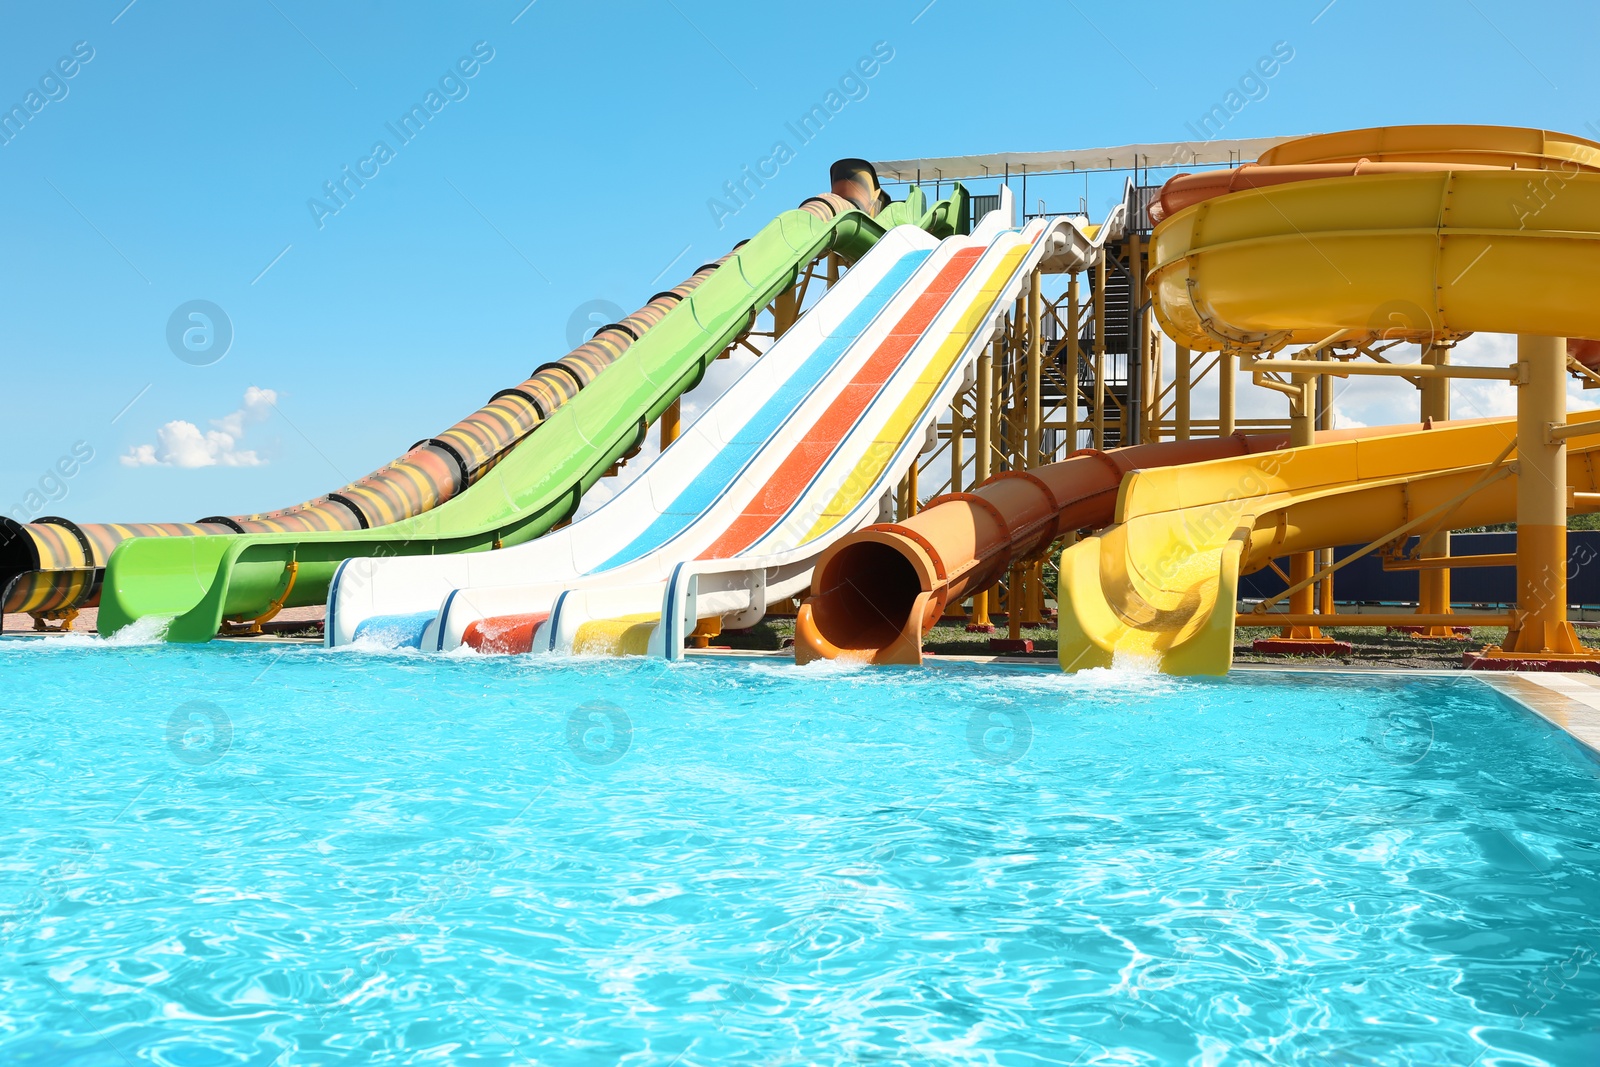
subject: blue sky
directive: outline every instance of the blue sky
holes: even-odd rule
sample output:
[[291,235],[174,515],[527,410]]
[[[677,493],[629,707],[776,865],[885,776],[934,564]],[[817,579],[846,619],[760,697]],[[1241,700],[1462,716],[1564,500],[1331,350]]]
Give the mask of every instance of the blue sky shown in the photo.
[[[942,0],[811,7],[675,0],[610,4],[547,0],[444,5],[373,2],[116,0],[0,6],[0,110],[33,101],[38,112],[0,140],[0,189],[10,210],[0,271],[0,359],[4,359],[6,448],[0,455],[0,510],[15,511],[63,455],[93,450],[44,510],[87,520],[185,519],[274,508],[323,493],[380,465],[566,350],[569,320],[589,300],[632,308],[827,183],[827,165],[837,157],[893,158],[1190,139],[1188,127],[1280,42],[1294,56],[1222,134],[1243,137],[1424,121],[1512,123],[1600,136],[1600,80],[1591,52],[1600,17],[1589,3],[1327,1],[1215,4],[1075,2],[993,4]],[[718,221],[708,201],[759,159],[875,45],[893,54],[847,105],[738,215]],[[234,334],[225,357],[176,357],[166,335],[175,310],[198,299],[220,307]],[[437,111],[408,143],[388,128],[433,91]],[[1030,185],[1053,208],[1076,207],[1082,182]],[[1091,189],[1091,212],[1100,214],[1111,185]],[[162,456],[217,461],[205,466],[162,465]],[[346,180],[342,207],[324,193],[333,180]],[[157,434],[172,422],[192,424],[195,433]],[[358,188],[343,168],[369,175]]]

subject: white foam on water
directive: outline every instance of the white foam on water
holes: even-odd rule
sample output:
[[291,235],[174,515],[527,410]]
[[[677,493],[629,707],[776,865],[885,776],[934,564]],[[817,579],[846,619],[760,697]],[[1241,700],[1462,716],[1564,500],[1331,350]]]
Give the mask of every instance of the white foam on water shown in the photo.
[[0,645],[8,650],[35,653],[110,647],[132,647],[160,645],[175,616],[147,616],[134,621],[108,637],[102,637],[93,631],[70,631],[63,634],[46,636],[24,633],[9,636]]
[[420,655],[420,650],[413,646],[402,643],[403,634],[397,629],[377,628],[364,632],[354,640],[330,651],[344,651],[372,655]]
[[862,674],[873,666],[861,660],[842,659],[819,659],[803,665],[792,662],[771,665],[771,669],[784,673],[803,672],[806,677],[813,678],[828,676],[842,676]]
[[135,620],[103,639],[83,634],[88,643],[120,647],[151,645],[163,643],[167,632],[176,616],[150,615]]
[[1113,664],[1110,671],[1128,675],[1141,676],[1159,675],[1162,656],[1159,652],[1137,650],[1118,649],[1113,652]]

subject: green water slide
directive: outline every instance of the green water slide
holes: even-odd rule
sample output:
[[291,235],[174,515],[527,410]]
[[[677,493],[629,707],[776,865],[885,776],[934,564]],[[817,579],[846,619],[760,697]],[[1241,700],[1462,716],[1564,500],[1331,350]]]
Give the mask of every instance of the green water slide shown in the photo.
[[[739,248],[688,297],[468,490],[427,512],[387,526],[348,532],[227,535],[131,539],[118,546],[107,562],[98,618],[98,632],[109,635],[142,618],[171,619],[164,636],[170,641],[203,642],[215,637],[226,618],[260,618],[277,608],[322,604],[337,566],[347,558],[485,551],[535,538],[572,515],[584,494],[613,464],[641,444],[647,429],[675,399],[698,384],[710,363],[749,328],[756,315],[818,258],[831,250],[853,263],[894,225],[914,224],[942,237],[966,230],[970,205],[962,187],[929,208],[922,190],[913,188],[904,202],[885,203],[872,175],[870,196],[821,196],[778,216]],[[871,214],[853,205],[862,203],[879,208]]]

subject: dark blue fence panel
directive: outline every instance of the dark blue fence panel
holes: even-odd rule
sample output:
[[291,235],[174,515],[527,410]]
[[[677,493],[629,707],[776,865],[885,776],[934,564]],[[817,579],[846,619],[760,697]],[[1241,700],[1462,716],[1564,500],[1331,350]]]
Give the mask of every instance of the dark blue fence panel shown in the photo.
[[[1374,553],[1350,563],[1334,576],[1334,596],[1339,603],[1415,603],[1418,598],[1418,574],[1413,571],[1383,571],[1380,558]],[[1458,606],[1512,604],[1516,599],[1515,571],[1512,567],[1454,569],[1451,573],[1451,602]],[[1569,535],[1569,602],[1574,606],[1600,607],[1600,531],[1572,531]],[[1452,555],[1515,553],[1516,539],[1513,533],[1471,533],[1452,536]],[[1257,599],[1274,595],[1285,589],[1285,582],[1270,568],[1240,578],[1240,598]],[[1336,560],[1352,555],[1361,545],[1335,549]]]

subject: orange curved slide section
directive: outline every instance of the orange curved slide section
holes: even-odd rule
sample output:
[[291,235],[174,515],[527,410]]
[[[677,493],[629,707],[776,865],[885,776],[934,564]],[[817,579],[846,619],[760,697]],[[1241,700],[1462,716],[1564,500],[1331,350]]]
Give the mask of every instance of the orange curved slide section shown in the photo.
[[[1441,170],[1493,170],[1498,168],[1480,164],[1442,164],[1415,162],[1376,163],[1363,159],[1355,163],[1305,164],[1286,166],[1266,166],[1250,164],[1228,170],[1177,175],[1167,181],[1147,208],[1153,225],[1194,204],[1241,190],[1267,188],[1278,185],[1328,178]],[[1591,369],[1600,370],[1600,340],[1572,338],[1568,342],[1568,355]]]
[[1244,190],[1268,188],[1289,183],[1356,176],[1453,170],[1494,170],[1499,168],[1484,164],[1448,164],[1428,162],[1376,162],[1363,158],[1352,163],[1319,163],[1276,166],[1249,164],[1230,169],[1193,174],[1179,174],[1168,180],[1147,208],[1150,221],[1156,224],[1184,209],[1209,199]]
[[1318,179],[1421,172],[1519,169],[1562,173],[1600,172],[1600,149],[1592,142],[1553,131],[1491,126],[1435,125],[1370,128],[1298,138],[1265,151],[1256,163],[1219,171],[1177,175],[1166,182],[1148,210],[1151,223],[1158,223],[1189,206],[1228,193]]
[[971,493],[946,494],[904,522],[873,525],[843,539],[822,554],[814,571],[812,595],[800,606],[794,650],[799,664],[818,659],[846,659],[875,663],[920,664],[922,639],[949,603],[990,587],[1015,562],[1043,553],[1059,537],[1072,530],[1105,526],[1113,521],[1119,488],[1128,471],[1246,455],[1286,447],[1288,435],[1234,435],[1226,438],[1138,445],[1106,452],[1085,449],[1063,461],[1024,472],[1004,472]]

